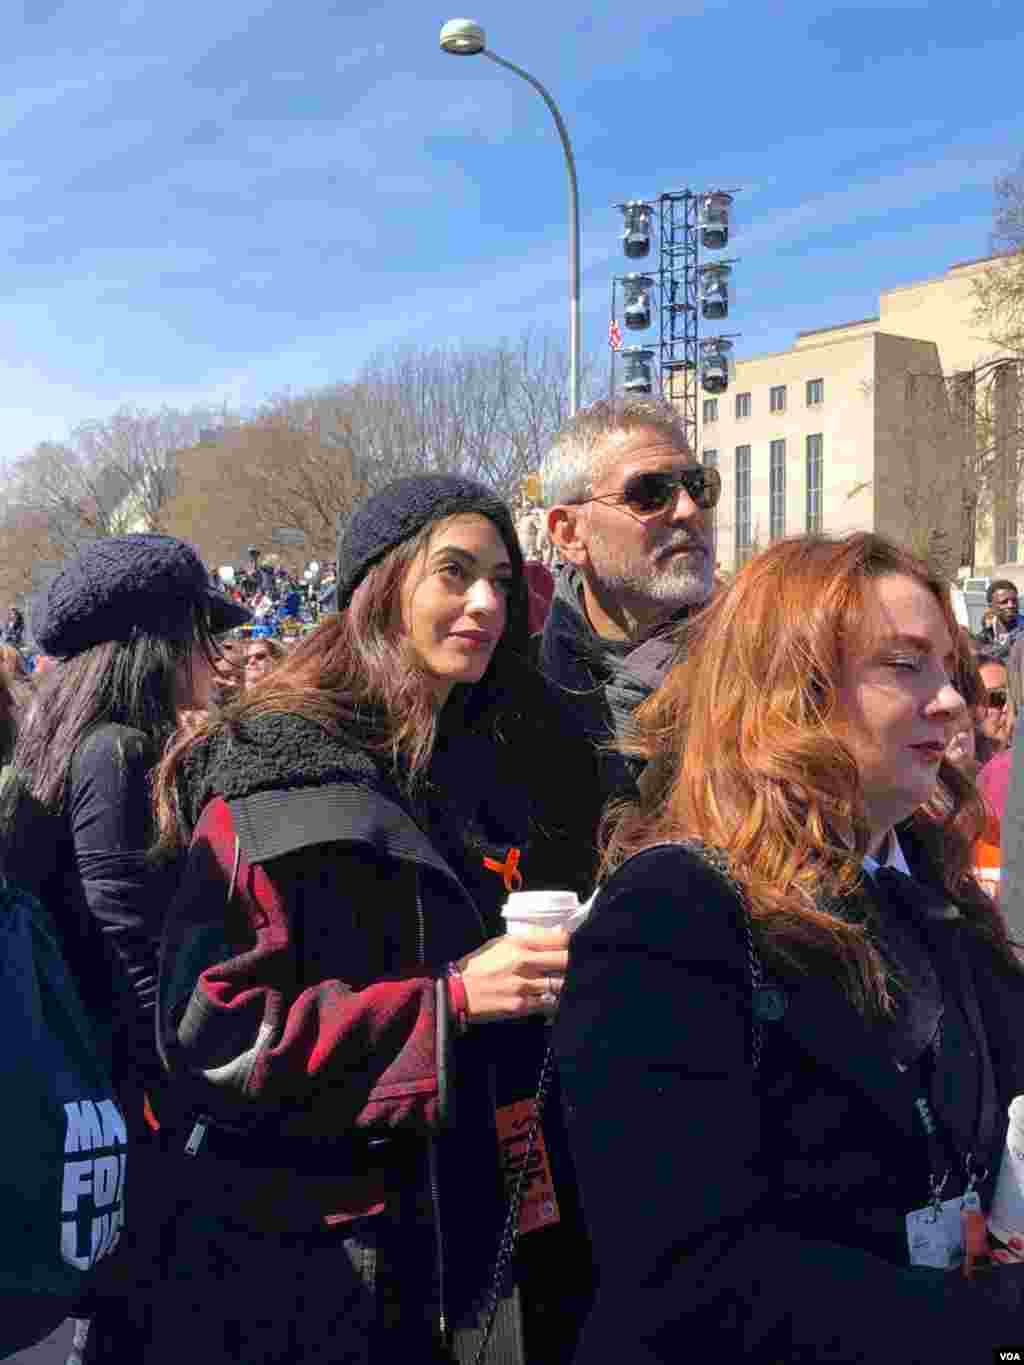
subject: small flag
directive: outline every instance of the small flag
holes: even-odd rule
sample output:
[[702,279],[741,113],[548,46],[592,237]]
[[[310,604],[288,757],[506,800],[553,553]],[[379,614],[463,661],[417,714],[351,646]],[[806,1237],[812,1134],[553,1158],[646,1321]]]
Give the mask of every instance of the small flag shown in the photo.
[[608,332],[609,344],[612,350],[617,351],[621,349],[623,341],[622,331],[617,320],[613,318],[610,322]]

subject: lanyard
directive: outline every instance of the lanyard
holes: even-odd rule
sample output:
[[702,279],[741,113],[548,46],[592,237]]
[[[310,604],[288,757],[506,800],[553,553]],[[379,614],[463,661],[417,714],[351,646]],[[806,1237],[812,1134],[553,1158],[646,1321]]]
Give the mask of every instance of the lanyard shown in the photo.
[[933,956],[935,967],[952,999],[959,1005],[975,1044],[978,1070],[978,1096],[973,1138],[966,1153],[961,1153],[947,1126],[939,1124],[925,1091],[924,1079],[914,1099],[914,1111],[926,1141],[930,1170],[930,1185],[933,1201],[937,1203],[953,1168],[962,1164],[966,1181],[965,1194],[970,1194],[977,1184],[988,1178],[990,1166],[984,1160],[993,1153],[979,1151],[985,1131],[999,1131],[992,1121],[998,1102],[984,1028],[958,929],[950,944],[956,975],[950,978],[946,958],[937,944]]
[[[940,1139],[938,1125],[926,1095],[920,1090],[914,1097],[914,1111],[926,1141],[930,1171],[929,1186],[931,1202],[937,1206],[941,1201],[942,1195],[956,1161],[951,1164],[948,1155],[951,1150],[958,1157],[955,1147],[947,1147]],[[971,1176],[971,1165],[972,1157],[969,1152],[964,1162],[971,1188],[974,1182]]]

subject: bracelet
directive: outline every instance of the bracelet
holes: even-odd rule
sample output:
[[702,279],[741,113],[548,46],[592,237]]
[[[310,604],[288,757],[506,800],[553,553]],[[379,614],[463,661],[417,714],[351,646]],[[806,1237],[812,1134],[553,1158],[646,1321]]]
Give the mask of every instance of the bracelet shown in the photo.
[[467,1032],[469,1025],[469,1007],[468,998],[462,974],[457,964],[453,961],[448,963],[445,969],[449,1001],[455,1022],[457,1035],[462,1036]]

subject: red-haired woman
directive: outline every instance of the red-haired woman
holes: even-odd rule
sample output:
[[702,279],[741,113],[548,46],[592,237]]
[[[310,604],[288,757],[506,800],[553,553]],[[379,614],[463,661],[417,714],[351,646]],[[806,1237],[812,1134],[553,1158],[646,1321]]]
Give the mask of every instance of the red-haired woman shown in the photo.
[[648,758],[640,799],[615,826],[606,852],[607,875],[588,922],[575,936],[555,1034],[575,1158],[601,1285],[577,1364],[675,1362],[696,1354],[753,1362],[981,1361],[1024,1340],[1023,1269],[1003,1250],[984,1271],[984,1216],[968,1217],[971,1279],[961,1269],[961,1210],[987,1209],[1005,1138],[1007,1104],[1024,1089],[1024,976],[998,913],[970,876],[971,846],[984,817],[972,786],[943,756],[964,704],[955,688],[957,633],[945,586],[920,563],[879,536],[784,541],[749,563],[688,630],[686,655],[638,714],[637,751]]
[[[168,755],[156,784],[165,846],[192,838],[183,884],[167,919],[161,968],[158,1032],[180,1109],[191,1112],[178,1147],[189,1141],[192,1196],[179,1221],[146,1361],[156,1365],[190,1354],[204,1365],[448,1360],[472,1358],[503,1221],[494,1104],[530,1099],[567,958],[564,930],[525,941],[503,936],[500,912],[510,884],[587,889],[593,877],[596,785],[591,751],[565,731],[548,685],[526,664],[527,606],[521,555],[506,505],[480,485],[454,476],[423,476],[392,484],[357,509],[339,546],[339,615],[316,631],[277,668]],[[515,1365],[521,1340],[514,1301],[506,1298],[488,1360]],[[536,1360],[562,1361],[571,1350],[572,1314],[556,1314]],[[564,1227],[532,1230],[528,1256],[560,1242]],[[546,1293],[556,1301],[565,1279],[548,1271]],[[585,1247],[574,1251],[566,1274],[587,1266]]]

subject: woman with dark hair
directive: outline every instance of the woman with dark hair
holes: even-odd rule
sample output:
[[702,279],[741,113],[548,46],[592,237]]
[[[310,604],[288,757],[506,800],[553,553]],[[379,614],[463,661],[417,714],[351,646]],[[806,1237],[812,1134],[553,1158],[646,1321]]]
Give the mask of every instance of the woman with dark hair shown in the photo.
[[[214,636],[246,619],[248,614],[209,589],[203,565],[191,547],[170,536],[142,534],[97,541],[65,566],[33,609],[33,630],[39,647],[58,662],[40,678],[21,723],[6,798],[5,875],[34,894],[54,916],[65,959],[74,975],[85,1005],[104,1032],[112,1027],[115,1076],[136,1148],[130,1155],[133,1206],[128,1235],[109,1274],[145,1274],[148,1253],[140,1239],[156,1217],[152,1186],[140,1164],[146,1156],[143,1092],[152,1092],[163,1077],[156,1052],[154,1017],[159,933],[179,869],[172,861],[157,867],[147,855],[153,840],[149,777],[183,712],[206,704],[215,653]],[[120,1360],[140,1358],[127,1319],[133,1296],[113,1281],[98,1288],[87,1359]]]
[[0,767],[7,765],[13,753],[16,732],[17,706],[11,686],[6,675],[0,670]]
[[64,567],[35,608],[32,627],[40,649],[60,662],[40,678],[19,734],[14,759],[16,775],[7,874],[50,907],[60,907],[59,926],[69,962],[83,962],[81,987],[104,1015],[110,1008],[110,974],[96,968],[96,957],[115,962],[134,993],[138,1066],[152,1072],[156,1062],[153,1017],[160,918],[174,883],[169,868],[156,868],[146,856],[153,839],[148,776],[186,709],[206,704],[216,652],[214,635],[249,618],[246,613],[209,589],[205,571],[193,548],[170,536],[143,534],[97,541]]
[[[153,1365],[192,1351],[211,1365],[278,1361],[471,1360],[491,1282],[504,1214],[494,1107],[530,1099],[537,1085],[544,1029],[561,989],[568,937],[561,929],[527,940],[501,935],[500,907],[512,887],[590,889],[597,789],[591,752],[565,728],[549,686],[527,665],[527,605],[521,553],[504,503],[472,480],[426,475],[391,485],[357,509],[339,547],[339,613],[201,732],[181,739],[162,764],[157,793],[164,847],[192,838],[184,880],[167,922],[161,958],[159,1038],[177,1095],[188,1098],[196,1122],[185,1129],[197,1197],[179,1219],[162,1331],[145,1357]],[[488,1361],[520,1359],[517,1299],[502,1297]],[[571,1295],[546,1344],[565,1360],[573,1332]],[[538,1249],[561,1228],[531,1230]],[[560,1288],[549,1266],[547,1290]]]
[[771,1362],[985,1361],[1024,1339],[1023,1268],[986,1243],[984,1221],[1006,1137],[1008,1102],[1024,1090],[1024,974],[999,913],[971,876],[972,845],[984,815],[970,781],[944,755],[965,704],[955,688],[958,635],[945,584],[903,550],[875,535],[784,541],[750,562],[687,629],[687,653],[637,715],[636,752],[648,759],[638,804],[622,812],[607,844],[603,883],[587,923],[575,934],[555,1036],[587,1226],[591,1232],[600,1288],[577,1358],[579,1364],[676,1362],[696,1342],[713,1341],[715,1358]]

